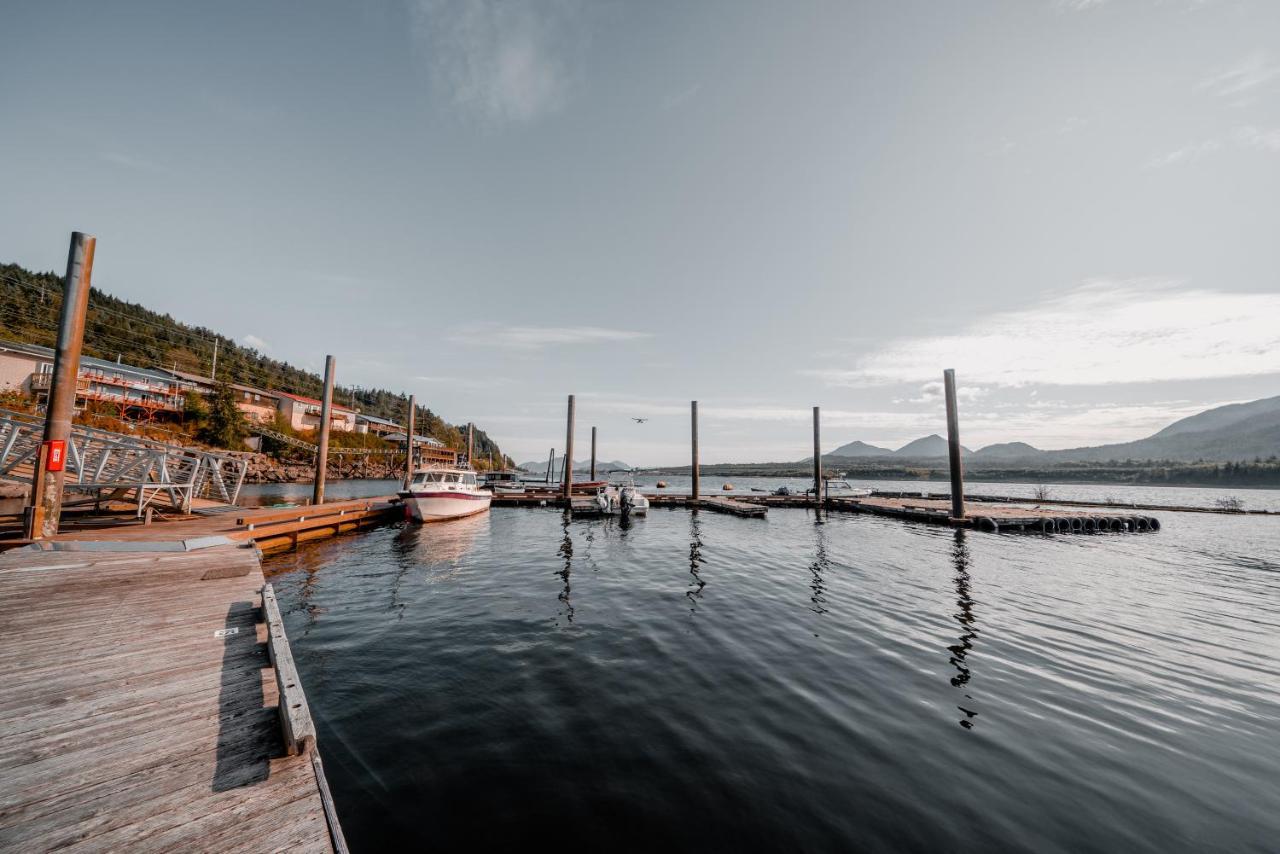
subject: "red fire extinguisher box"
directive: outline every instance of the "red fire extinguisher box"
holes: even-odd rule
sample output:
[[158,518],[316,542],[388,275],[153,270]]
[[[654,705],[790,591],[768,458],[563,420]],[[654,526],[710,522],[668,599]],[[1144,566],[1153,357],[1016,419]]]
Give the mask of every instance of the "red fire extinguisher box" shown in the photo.
[[66,457],[66,444],[65,440],[49,440],[44,443],[46,447],[46,470],[52,472],[63,471],[65,467]]

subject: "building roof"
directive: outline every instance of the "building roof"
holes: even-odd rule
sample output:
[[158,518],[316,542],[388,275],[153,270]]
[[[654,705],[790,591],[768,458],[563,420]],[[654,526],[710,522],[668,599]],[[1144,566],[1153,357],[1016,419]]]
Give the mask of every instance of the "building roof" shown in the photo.
[[396,421],[361,413],[357,414],[357,421],[364,421],[391,427],[401,427],[402,425]]
[[[170,371],[143,368],[120,362],[115,362],[82,355],[79,365],[80,369],[89,368],[125,372],[165,382],[170,384],[177,375]],[[55,352],[53,349],[39,345],[0,341],[0,350],[7,350],[53,361]]]
[[[303,403],[317,406],[321,406],[322,402],[318,400],[306,397],[285,392],[274,392],[273,394],[281,398],[286,398]],[[355,414],[355,410],[333,403],[331,408],[335,411],[341,411]]]
[[[415,435],[414,440],[415,444],[422,445],[427,445],[441,448],[445,447],[444,443],[433,437]],[[383,438],[389,441],[403,443],[406,439],[406,434],[403,432],[389,434]]]

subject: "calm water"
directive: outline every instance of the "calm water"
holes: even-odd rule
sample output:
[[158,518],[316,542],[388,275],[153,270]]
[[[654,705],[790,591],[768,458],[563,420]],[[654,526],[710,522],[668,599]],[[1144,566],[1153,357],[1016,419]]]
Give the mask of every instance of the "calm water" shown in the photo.
[[1160,534],[1050,537],[970,534],[870,517],[833,515],[821,523],[805,510],[773,510],[765,521],[661,509],[628,527],[606,520],[566,522],[556,510],[511,508],[451,524],[386,528],[304,547],[268,561],[320,734],[320,743],[348,840],[357,852],[393,846],[504,850],[544,845],[560,850],[944,850],[1129,851],[1276,850],[1280,840],[1280,532],[1278,519],[1166,513]]
[[[1121,506],[1130,503],[1212,508],[1221,498],[1235,498],[1244,509],[1280,512],[1280,490],[1218,488],[1214,487],[1109,486],[1073,484],[988,483],[966,482],[966,495],[985,495],[1033,498],[1040,487],[1048,489],[1050,499],[1068,500],[1115,501]],[[242,487],[240,504],[247,506],[302,502],[312,496],[312,484],[253,484]],[[700,488],[704,494],[719,493],[726,482],[735,486],[729,495],[771,491],[783,484],[802,491],[812,487],[812,480],[799,478],[704,478]],[[338,480],[326,485],[327,501],[393,494],[401,487],[398,480]],[[937,492],[949,492],[949,482],[920,480],[900,481],[852,479],[849,485],[879,490]],[[644,476],[636,482],[647,490],[676,494],[690,492],[689,477],[664,476],[665,490],[655,489],[656,477]]]

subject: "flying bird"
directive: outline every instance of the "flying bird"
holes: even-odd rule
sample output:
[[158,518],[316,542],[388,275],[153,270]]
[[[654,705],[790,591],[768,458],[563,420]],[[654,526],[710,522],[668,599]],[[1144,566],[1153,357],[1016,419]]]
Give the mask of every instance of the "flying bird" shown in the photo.
[[634,417],[631,419],[637,423],[644,423],[649,419],[647,418],[638,417]]

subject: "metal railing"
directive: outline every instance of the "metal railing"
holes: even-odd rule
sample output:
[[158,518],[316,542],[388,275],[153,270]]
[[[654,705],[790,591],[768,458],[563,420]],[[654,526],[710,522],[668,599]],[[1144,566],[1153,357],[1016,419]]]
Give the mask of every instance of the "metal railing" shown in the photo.
[[[67,455],[64,492],[80,492],[99,499],[135,501],[139,517],[156,500],[166,497],[174,509],[190,513],[193,498],[206,498],[234,505],[248,468],[247,460],[73,424]],[[0,478],[30,483],[38,457],[44,429],[44,419],[0,409]]]

